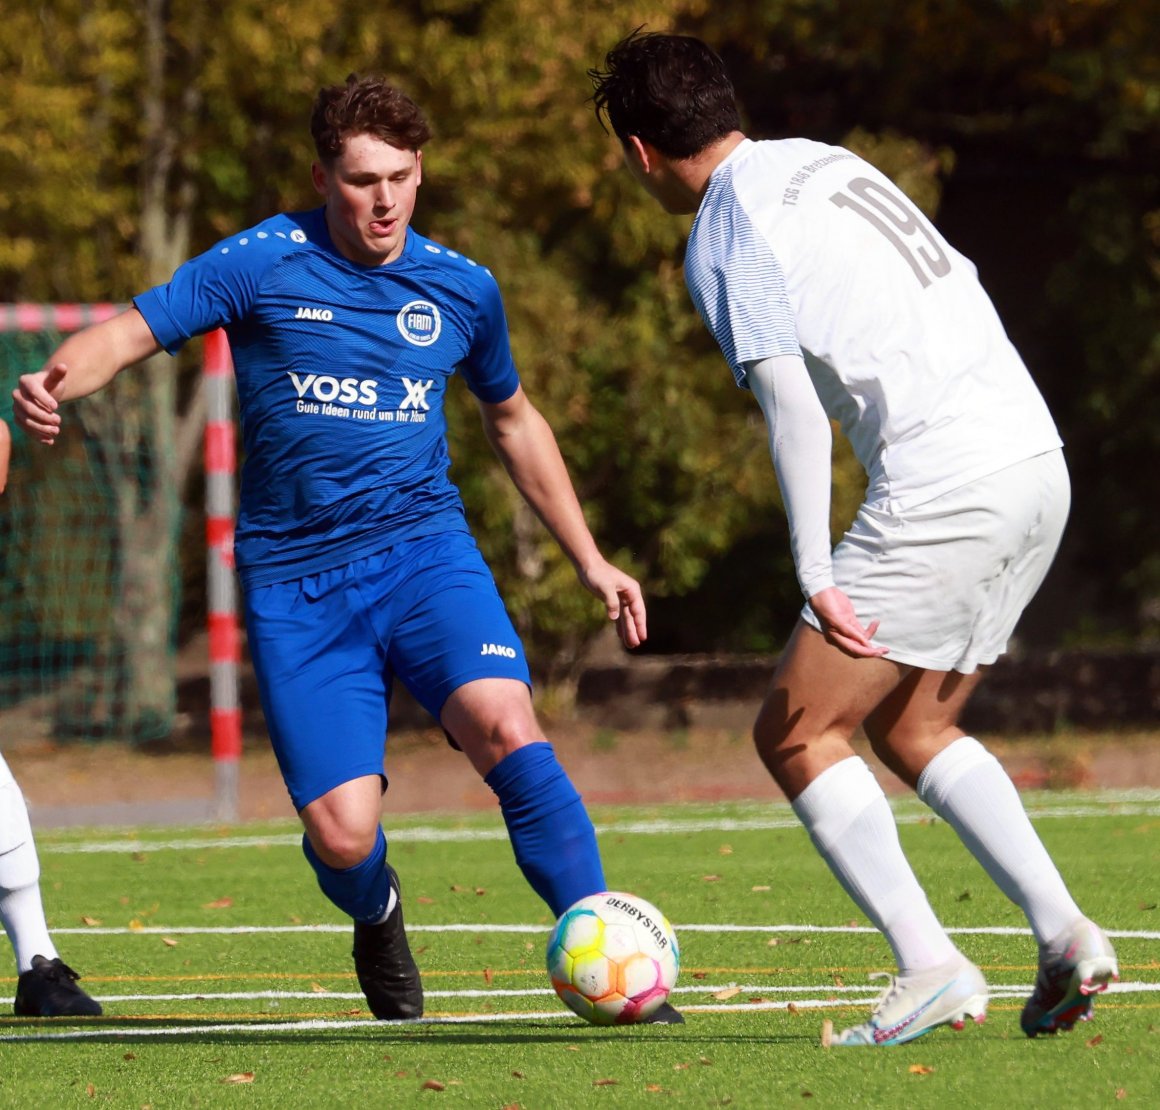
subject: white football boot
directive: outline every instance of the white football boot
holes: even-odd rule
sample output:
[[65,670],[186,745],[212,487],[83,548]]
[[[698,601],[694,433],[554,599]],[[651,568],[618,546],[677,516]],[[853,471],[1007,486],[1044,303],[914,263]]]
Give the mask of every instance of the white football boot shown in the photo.
[[1093,1008],[1092,995],[1106,990],[1110,982],[1118,979],[1118,965],[1114,950],[1102,930],[1086,918],[1080,918],[1050,942],[1040,946],[1038,974],[1033,993],[1022,1011],[1021,1026],[1028,1037],[1070,1030],[1076,1022],[1091,1020]]
[[892,983],[878,1001],[868,1022],[844,1030],[833,1039],[833,1046],[885,1046],[903,1044],[945,1023],[958,1030],[964,1029],[968,1017],[981,1024],[985,1019],[988,996],[987,986],[981,971],[963,956],[959,953],[952,960],[934,969],[907,976],[889,977]]

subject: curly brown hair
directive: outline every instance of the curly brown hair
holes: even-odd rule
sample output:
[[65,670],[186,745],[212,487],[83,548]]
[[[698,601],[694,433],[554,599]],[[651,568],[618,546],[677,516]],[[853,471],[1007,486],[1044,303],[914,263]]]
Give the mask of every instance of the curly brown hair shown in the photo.
[[424,114],[410,97],[381,77],[351,74],[346,78],[345,84],[325,87],[319,90],[313,105],[310,126],[318,157],[323,163],[331,163],[342,154],[346,140],[355,135],[368,134],[398,148],[418,151],[432,135]]

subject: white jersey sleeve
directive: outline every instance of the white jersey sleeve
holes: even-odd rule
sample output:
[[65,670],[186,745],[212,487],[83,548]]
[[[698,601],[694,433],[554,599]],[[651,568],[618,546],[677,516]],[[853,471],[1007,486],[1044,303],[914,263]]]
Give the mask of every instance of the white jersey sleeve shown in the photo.
[[740,386],[745,386],[744,364],[781,355],[801,356],[793,313],[787,293],[784,272],[768,243],[757,231],[746,212],[735,204],[722,204],[706,215],[702,242],[706,241],[705,264],[695,269],[697,280],[689,286],[696,309],[717,341]]
[[799,583],[806,600],[834,584],[829,535],[829,513],[831,501],[831,429],[801,357],[787,355],[746,363],[746,379],[765,416],[771,455],[789,525],[791,551]]

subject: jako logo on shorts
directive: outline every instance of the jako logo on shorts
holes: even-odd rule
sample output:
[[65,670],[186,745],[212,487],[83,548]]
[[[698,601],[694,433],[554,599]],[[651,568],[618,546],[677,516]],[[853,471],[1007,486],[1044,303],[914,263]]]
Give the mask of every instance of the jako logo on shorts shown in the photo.
[[441,331],[441,318],[438,308],[432,303],[425,300],[415,300],[404,306],[397,315],[396,321],[399,332],[410,344],[423,347],[429,346],[437,340]]
[[481,653],[482,656],[496,655],[511,659],[516,658],[516,652],[513,648],[492,643],[483,643]]

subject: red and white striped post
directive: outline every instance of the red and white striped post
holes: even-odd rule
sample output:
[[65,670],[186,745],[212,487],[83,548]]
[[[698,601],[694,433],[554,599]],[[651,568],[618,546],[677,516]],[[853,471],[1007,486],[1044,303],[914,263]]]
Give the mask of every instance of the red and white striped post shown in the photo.
[[232,417],[233,367],[226,334],[220,329],[204,335],[203,364],[207,396],[207,418],[205,436],[207,579],[211,706],[211,749],[215,767],[215,818],[230,823],[238,819],[238,785],[242,738],[238,675],[240,658],[234,559],[234,479],[236,468],[235,426]]

